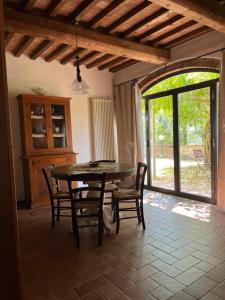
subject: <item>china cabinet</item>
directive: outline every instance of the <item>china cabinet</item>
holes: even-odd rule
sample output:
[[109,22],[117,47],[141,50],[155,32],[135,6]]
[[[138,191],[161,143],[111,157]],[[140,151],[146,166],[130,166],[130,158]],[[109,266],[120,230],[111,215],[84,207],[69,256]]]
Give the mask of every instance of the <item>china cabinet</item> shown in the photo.
[[23,160],[24,175],[25,195],[25,201],[29,207],[37,207],[49,204],[49,196],[41,169],[51,164],[60,165],[64,165],[76,162],[76,154],[72,150],[71,118],[70,115],[70,98],[32,95],[18,95],[21,124]]

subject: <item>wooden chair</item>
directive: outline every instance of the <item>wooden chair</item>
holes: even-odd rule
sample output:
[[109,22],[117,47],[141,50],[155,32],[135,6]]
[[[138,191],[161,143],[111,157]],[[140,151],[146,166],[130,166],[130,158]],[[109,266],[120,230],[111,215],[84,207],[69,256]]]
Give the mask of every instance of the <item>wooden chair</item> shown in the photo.
[[[61,216],[62,217],[71,217],[71,213],[70,214],[61,214],[61,211],[70,210],[70,213],[71,211],[71,203],[69,191],[64,191],[60,190],[60,186],[59,181],[52,177],[51,175],[51,171],[55,166],[56,165],[51,165],[49,166],[41,169],[45,178],[47,185],[50,198],[52,215],[52,228],[54,227],[55,223],[55,217],[58,222]],[[61,203],[65,204],[67,203],[66,207]]]
[[[111,206],[113,210],[113,192],[118,189],[118,188],[114,181],[107,181],[105,184],[105,194],[109,194],[111,195],[109,196],[107,196],[105,195],[105,198],[104,198],[106,201],[104,201],[104,205],[111,205]],[[95,160],[97,161],[93,161],[93,163],[115,163],[115,160]],[[107,201],[107,198],[108,199],[112,200],[111,201]],[[84,182],[87,183],[89,182]]]
[[[145,229],[145,224],[143,206],[143,193],[145,177],[147,169],[147,165],[143,163],[139,162],[137,167],[136,182],[135,187],[128,187],[120,188],[116,191],[113,192],[113,200],[115,204],[115,206],[116,216],[115,216],[117,224],[116,225],[116,233],[120,232],[119,231],[120,225],[120,220],[125,219],[137,218],[139,223],[143,223],[142,224],[143,229]],[[120,216],[120,212],[136,212],[136,215],[121,217]],[[123,205],[123,207],[119,206],[122,204],[135,204],[135,206],[129,207]]]
[[[76,237],[77,248],[80,248],[80,241],[79,228],[86,227],[98,227],[98,245],[100,246],[102,241],[103,223],[103,202],[104,198],[105,186],[106,174],[105,173],[101,174],[87,174],[76,176],[78,175],[73,175],[68,179],[68,183],[70,195],[72,206],[72,216],[73,232]],[[73,181],[79,181],[98,182],[100,186],[91,186],[75,188],[73,190],[72,185]],[[92,223],[88,224],[80,225],[79,220],[85,218],[91,218]],[[96,224],[92,224],[95,219]]]

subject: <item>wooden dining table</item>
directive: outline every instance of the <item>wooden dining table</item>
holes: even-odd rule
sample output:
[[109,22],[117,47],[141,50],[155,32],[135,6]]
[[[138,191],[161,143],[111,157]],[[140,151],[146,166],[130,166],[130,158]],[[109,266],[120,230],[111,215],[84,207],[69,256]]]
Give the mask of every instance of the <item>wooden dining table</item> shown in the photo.
[[[124,163],[106,162],[93,163],[88,163],[73,164],[55,167],[55,168],[51,170],[52,175],[55,179],[62,180],[68,180],[70,176],[76,177],[76,180],[85,182],[85,175],[92,173],[92,174],[107,173],[107,181],[112,180],[116,180],[120,179],[120,180],[135,174],[136,170],[135,166],[131,164]],[[115,232],[113,225],[113,212],[108,205],[103,206],[103,217],[105,226],[108,234],[114,234]]]
[[85,174],[89,174],[91,173],[96,174],[103,173],[107,173],[107,180],[110,180],[123,179],[131,175],[135,174],[136,169],[134,165],[125,163],[104,162],[94,163],[93,163],[89,162],[91,163],[86,163],[72,164],[55,167],[51,172],[52,172],[52,176],[56,179],[62,180],[66,180],[71,176],[77,175],[76,176],[76,177],[79,182],[79,178],[80,176],[81,180],[85,179]]

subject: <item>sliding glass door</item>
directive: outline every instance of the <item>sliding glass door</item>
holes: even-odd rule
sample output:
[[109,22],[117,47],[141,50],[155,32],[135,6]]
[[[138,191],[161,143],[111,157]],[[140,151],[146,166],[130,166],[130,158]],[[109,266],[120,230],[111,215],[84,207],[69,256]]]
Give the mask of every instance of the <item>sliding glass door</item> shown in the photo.
[[151,185],[161,188],[172,190],[174,190],[175,186],[174,179],[174,166],[173,143],[173,100],[172,96],[165,96],[157,99],[149,100],[150,126],[150,152],[151,154],[150,159],[151,161],[150,166]]
[[210,87],[206,87],[200,89],[184,92],[178,94],[178,109],[179,139],[179,154],[180,162],[179,160],[180,172],[180,192],[198,195],[205,197],[211,198],[211,128],[210,105]]
[[146,152],[147,162],[149,166],[148,173],[147,187],[158,191],[167,192],[209,202],[214,202],[214,186],[216,167],[216,91],[217,80],[211,80],[209,81],[155,94],[145,96],[146,136]]

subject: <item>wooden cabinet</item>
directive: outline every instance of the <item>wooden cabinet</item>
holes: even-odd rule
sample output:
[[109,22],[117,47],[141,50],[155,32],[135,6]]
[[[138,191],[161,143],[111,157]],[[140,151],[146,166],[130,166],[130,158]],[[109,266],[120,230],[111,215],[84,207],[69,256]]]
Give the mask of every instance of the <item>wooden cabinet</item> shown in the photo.
[[41,169],[51,164],[60,165],[64,165],[74,163],[76,162],[76,155],[72,150],[72,135],[71,128],[70,105],[70,98],[30,95],[19,95],[18,98],[19,102],[22,136],[23,159],[25,194],[26,203],[30,207],[37,207],[49,204],[49,197],[46,184]]

